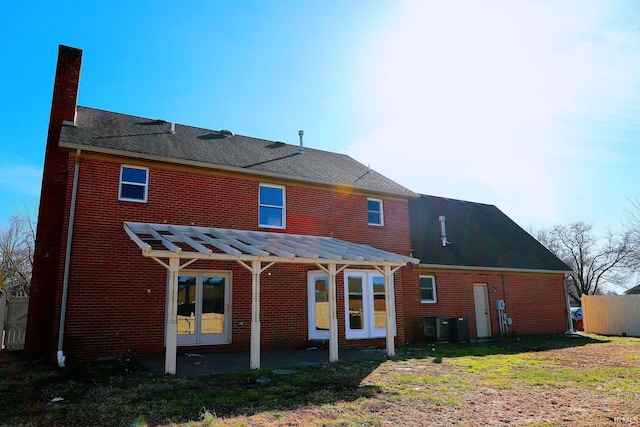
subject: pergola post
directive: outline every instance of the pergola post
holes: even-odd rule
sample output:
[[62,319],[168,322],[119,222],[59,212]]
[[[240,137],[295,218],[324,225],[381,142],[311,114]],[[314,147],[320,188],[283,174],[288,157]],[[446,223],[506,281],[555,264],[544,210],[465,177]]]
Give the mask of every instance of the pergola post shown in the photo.
[[260,369],[260,336],[261,332],[260,313],[260,286],[261,264],[260,260],[253,260],[251,265],[252,281],[252,310],[251,333],[250,356],[250,369]]
[[386,348],[387,356],[391,357],[395,356],[394,331],[394,323],[392,307],[391,281],[393,273],[390,265],[384,265],[384,280],[386,315]]
[[166,327],[165,371],[165,373],[175,375],[177,362],[177,308],[178,286],[178,281],[180,266],[180,258],[172,256],[169,260],[169,273],[168,302],[168,313]]
[[329,287],[328,291],[329,303],[329,311],[330,319],[329,330],[330,334],[329,345],[329,362],[338,362],[338,325],[337,316],[336,285],[336,263],[332,263],[328,265],[329,277]]

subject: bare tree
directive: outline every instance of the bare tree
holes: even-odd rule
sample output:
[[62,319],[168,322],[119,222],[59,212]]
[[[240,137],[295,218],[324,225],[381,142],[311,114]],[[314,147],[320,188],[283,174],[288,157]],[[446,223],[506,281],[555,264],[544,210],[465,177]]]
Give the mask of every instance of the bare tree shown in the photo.
[[24,211],[19,211],[12,215],[7,226],[0,226],[0,289],[7,292],[9,297],[22,296],[28,296],[33,263],[36,228],[34,209],[29,209],[25,204]]
[[551,230],[539,232],[537,237],[539,241],[573,270],[567,281],[567,290],[570,296],[579,301],[582,295],[604,294],[603,284],[624,285],[629,274],[628,263],[632,253],[631,233],[626,232],[619,236],[609,231],[605,237],[596,237],[593,233],[593,225],[582,222],[578,222],[565,225],[556,225]]
[[640,199],[636,198],[635,200],[629,200],[632,206],[632,210],[628,212],[626,226],[627,231],[630,235],[630,240],[632,247],[629,263],[630,267],[637,273],[640,273]]

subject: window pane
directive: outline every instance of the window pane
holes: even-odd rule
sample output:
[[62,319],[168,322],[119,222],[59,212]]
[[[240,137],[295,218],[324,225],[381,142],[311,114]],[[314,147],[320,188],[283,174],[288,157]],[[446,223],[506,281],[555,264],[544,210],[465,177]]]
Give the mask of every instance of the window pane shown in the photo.
[[433,290],[428,288],[421,288],[421,300],[426,301],[430,301],[434,300],[433,295]]
[[317,278],[315,281],[315,312],[316,316],[315,320],[316,330],[329,330],[329,321],[330,317],[329,314],[328,291],[328,278]]
[[421,300],[428,301],[432,301],[434,300],[433,277],[420,277],[420,286]]
[[143,200],[145,199],[145,191],[146,187],[145,186],[126,184],[121,184],[120,198],[126,199]]
[[382,225],[382,205],[381,201],[377,200],[373,200],[367,199],[368,221],[369,224]]
[[146,184],[147,182],[146,176],[147,176],[147,169],[139,169],[135,168],[123,167],[122,170],[122,182],[130,182],[135,183]]
[[374,276],[373,279],[374,315],[374,322],[375,328],[380,329],[384,329],[386,326],[386,307],[385,296],[384,277]]
[[259,222],[260,225],[277,226],[283,226],[282,215],[282,209],[278,208],[260,207],[259,211],[260,215]]
[[262,205],[278,206],[283,207],[283,188],[277,188],[264,186],[260,186],[260,196],[259,204]]
[[353,330],[360,330],[364,329],[363,295],[362,278],[360,277],[349,277],[348,280],[349,320],[350,324],[349,327]]
[[367,206],[369,211],[374,211],[379,212],[380,210],[380,201],[374,200],[368,200],[367,202]]
[[368,223],[371,224],[381,224],[380,214],[375,212],[369,212],[368,215]]
[[205,277],[202,278],[202,306],[201,333],[224,333],[225,296],[225,281],[224,277]]
[[190,276],[180,276],[178,282],[178,305],[177,309],[178,327],[178,335],[191,335],[195,334],[195,320],[196,284],[196,277]]

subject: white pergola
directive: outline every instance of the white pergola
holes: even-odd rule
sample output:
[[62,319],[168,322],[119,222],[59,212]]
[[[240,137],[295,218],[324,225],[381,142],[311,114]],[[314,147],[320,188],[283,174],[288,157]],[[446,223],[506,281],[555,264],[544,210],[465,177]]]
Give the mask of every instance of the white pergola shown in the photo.
[[394,335],[394,324],[390,283],[393,274],[400,268],[408,263],[419,264],[417,259],[374,248],[368,245],[358,244],[327,237],[253,231],[161,224],[124,222],[124,230],[142,251],[143,256],[151,258],[166,268],[169,273],[168,302],[168,315],[166,329],[165,373],[176,374],[177,334],[177,307],[179,271],[198,260],[235,261],[252,273],[252,308],[250,362],[250,369],[260,369],[260,274],[277,263],[291,263],[315,265],[329,275],[329,362],[338,361],[338,330],[336,296],[336,275],[349,266],[363,266],[375,268],[384,276],[386,311],[386,351],[388,356],[395,356]]

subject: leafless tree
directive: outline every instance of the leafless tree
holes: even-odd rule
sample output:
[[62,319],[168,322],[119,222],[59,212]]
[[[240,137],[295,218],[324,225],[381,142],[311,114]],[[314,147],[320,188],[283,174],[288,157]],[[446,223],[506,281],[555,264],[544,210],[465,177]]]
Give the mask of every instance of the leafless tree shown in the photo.
[[605,292],[603,285],[610,284],[620,286],[624,286],[629,275],[628,265],[633,249],[630,232],[626,232],[621,235],[617,235],[610,231],[603,237],[596,237],[593,232],[593,225],[582,222],[577,222],[566,225],[556,225],[551,230],[539,232],[537,237],[539,241],[573,270],[567,281],[567,291],[572,298],[579,301],[582,295],[601,294]]
[[640,199],[636,198],[635,200],[630,200],[631,205],[632,207],[627,216],[626,227],[627,231],[630,235],[630,240],[632,247],[629,263],[631,268],[637,273],[640,273]]
[[9,297],[22,296],[28,296],[33,263],[36,227],[34,210],[24,205],[24,211],[18,211],[10,217],[8,224],[0,227],[0,289],[7,292]]

